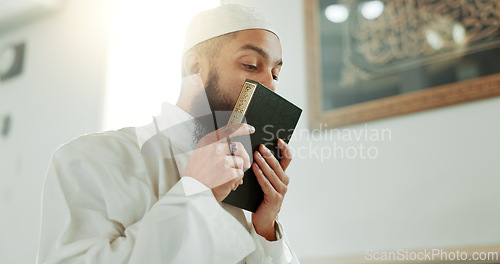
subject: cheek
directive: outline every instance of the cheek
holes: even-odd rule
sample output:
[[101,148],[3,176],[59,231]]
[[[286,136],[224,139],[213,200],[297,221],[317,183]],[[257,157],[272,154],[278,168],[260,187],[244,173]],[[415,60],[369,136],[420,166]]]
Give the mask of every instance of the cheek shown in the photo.
[[224,91],[225,94],[231,102],[236,102],[244,82],[248,76],[242,74],[236,71],[233,71],[229,72],[221,73],[220,72],[218,85],[220,89]]

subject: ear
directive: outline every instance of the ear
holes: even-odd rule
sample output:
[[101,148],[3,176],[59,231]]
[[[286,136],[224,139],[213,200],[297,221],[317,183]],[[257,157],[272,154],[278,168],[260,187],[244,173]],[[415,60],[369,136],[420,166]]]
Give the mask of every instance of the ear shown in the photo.
[[208,58],[204,55],[196,51],[188,51],[183,58],[183,70],[184,76],[189,76],[195,74],[199,74],[202,79],[204,86],[208,80],[209,75],[210,65]]
[[188,51],[183,58],[183,70],[187,77],[188,76],[194,74],[200,74],[202,65],[202,58],[201,54],[195,51]]

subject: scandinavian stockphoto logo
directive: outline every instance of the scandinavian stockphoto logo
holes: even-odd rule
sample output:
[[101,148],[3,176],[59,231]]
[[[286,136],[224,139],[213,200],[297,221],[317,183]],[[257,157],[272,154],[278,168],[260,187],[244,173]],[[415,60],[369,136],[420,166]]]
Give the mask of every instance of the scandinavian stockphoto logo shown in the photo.
[[[329,129],[326,125],[320,124],[320,128],[311,130],[307,129],[296,129],[293,133],[293,139],[294,143],[290,145],[290,150],[293,157],[301,159],[314,159],[318,160],[322,163],[334,159],[345,159],[352,160],[357,159],[366,160],[370,160],[378,158],[380,154],[379,146],[386,142],[392,141],[392,130],[385,128],[373,128],[366,124],[359,128]],[[267,140],[272,139],[277,137],[272,131],[270,124],[268,127],[264,127],[264,133],[268,135]]]

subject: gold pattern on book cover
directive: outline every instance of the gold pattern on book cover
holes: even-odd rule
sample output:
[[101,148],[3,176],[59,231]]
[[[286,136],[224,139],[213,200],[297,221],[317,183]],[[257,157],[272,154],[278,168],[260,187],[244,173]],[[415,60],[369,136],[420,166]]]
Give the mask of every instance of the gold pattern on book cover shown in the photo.
[[241,123],[245,114],[249,104],[257,86],[256,84],[246,81],[243,86],[242,91],[241,91],[229,120],[228,124],[232,124]]

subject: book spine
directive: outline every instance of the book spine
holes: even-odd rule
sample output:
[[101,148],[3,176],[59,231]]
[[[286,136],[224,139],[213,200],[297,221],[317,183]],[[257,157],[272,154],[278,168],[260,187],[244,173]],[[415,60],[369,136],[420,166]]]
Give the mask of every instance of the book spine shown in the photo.
[[257,84],[250,82],[246,81],[243,86],[242,90],[240,93],[235,106],[228,122],[228,124],[233,124],[240,123],[242,122],[249,105],[250,102],[257,87]]

